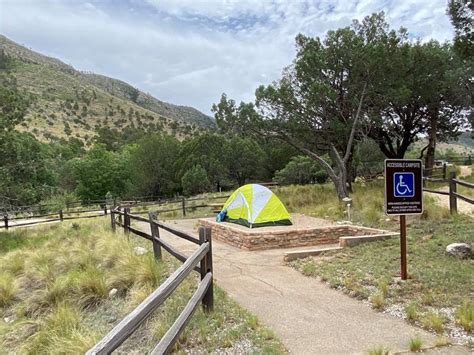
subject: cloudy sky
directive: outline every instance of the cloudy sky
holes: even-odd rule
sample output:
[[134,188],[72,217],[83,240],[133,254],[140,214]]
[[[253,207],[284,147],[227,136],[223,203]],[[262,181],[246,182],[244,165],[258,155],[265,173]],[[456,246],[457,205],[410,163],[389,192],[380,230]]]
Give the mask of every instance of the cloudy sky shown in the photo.
[[58,58],[80,70],[91,71],[123,80],[162,100],[177,104],[193,106],[210,115],[211,104],[218,101],[222,92],[237,100],[251,100],[256,87],[261,84],[267,84],[279,77],[283,67],[289,64],[294,56],[294,37],[299,32],[314,36],[323,36],[327,30],[345,26],[355,18],[360,19],[369,14],[384,10],[392,27],[408,27],[411,38],[425,40],[433,38],[441,41],[450,40],[454,34],[445,12],[447,0],[270,0],[213,0],[91,0],[87,1],[69,0],[0,0],[0,33],[19,43],[39,52]]

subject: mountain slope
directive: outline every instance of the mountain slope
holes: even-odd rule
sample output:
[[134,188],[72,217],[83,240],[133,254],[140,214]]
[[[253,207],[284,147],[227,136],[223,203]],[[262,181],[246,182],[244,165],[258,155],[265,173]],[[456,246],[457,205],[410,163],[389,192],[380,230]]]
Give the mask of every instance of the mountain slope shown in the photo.
[[28,49],[0,35],[0,49],[9,61],[8,75],[14,77],[19,90],[30,96],[32,102],[25,121],[18,129],[32,132],[38,139],[45,140],[74,136],[90,144],[100,128],[122,131],[128,128],[169,133],[179,138],[193,135],[202,130],[211,128],[215,125],[211,118],[191,107],[179,106],[163,102],[119,80],[100,75],[81,72],[55,58],[48,57]]

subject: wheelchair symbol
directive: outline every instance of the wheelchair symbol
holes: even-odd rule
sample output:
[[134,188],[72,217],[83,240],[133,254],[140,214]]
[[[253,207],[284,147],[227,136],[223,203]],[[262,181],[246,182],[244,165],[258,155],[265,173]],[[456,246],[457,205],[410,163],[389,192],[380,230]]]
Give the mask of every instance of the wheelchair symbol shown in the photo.
[[393,182],[394,184],[394,193],[395,197],[414,197],[414,173],[395,173]]

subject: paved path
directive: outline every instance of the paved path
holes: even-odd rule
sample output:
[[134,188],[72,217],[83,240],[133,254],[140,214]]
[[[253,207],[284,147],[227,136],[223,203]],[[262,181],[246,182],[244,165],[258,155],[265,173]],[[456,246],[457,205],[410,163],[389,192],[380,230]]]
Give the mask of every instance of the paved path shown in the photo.
[[[241,305],[259,317],[261,322],[273,330],[292,354],[341,354],[364,353],[374,345],[384,345],[392,351],[407,351],[408,340],[417,334],[422,337],[424,345],[433,344],[435,336],[411,326],[402,320],[374,311],[368,306],[337,291],[331,289],[325,284],[314,278],[306,277],[289,267],[283,264],[282,257],[284,250],[254,251],[245,251],[215,240],[213,244],[214,271],[217,284],[227,291],[229,295]],[[160,229],[160,236],[189,255],[197,247]],[[197,219],[166,222],[182,230],[197,234]],[[148,228],[147,224],[142,224],[143,231]]]

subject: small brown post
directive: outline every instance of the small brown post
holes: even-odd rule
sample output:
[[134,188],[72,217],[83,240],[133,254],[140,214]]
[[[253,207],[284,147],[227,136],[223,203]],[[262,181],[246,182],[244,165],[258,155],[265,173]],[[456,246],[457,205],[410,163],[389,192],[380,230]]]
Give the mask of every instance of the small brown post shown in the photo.
[[124,224],[123,229],[124,227],[124,233],[128,235],[130,233],[128,228],[130,227],[130,216],[129,218],[130,208],[128,207],[124,207]]
[[400,240],[401,262],[401,279],[403,280],[407,280],[407,266],[406,245],[406,216],[404,215],[400,215]]
[[447,178],[447,164],[445,163],[443,163],[443,180],[446,180]]
[[154,256],[157,261],[162,259],[161,247],[158,241],[160,237],[159,234],[159,229],[158,225],[153,220],[157,219],[158,213],[149,212],[148,214],[150,223],[150,227],[152,239]]
[[105,203],[104,206],[104,215],[107,215],[108,214],[107,209],[107,203]]
[[[208,272],[213,272],[212,255],[212,242],[211,229],[206,227],[199,227],[199,239],[201,245],[207,242],[209,243],[209,249],[208,251],[201,261],[200,265],[201,273],[201,279],[202,281]],[[209,312],[213,311],[214,306],[213,289],[213,280],[211,280],[209,287],[204,296],[202,302],[203,308],[205,312]]]
[[185,203],[185,199],[183,196],[182,201],[182,210],[184,218],[186,216]]
[[116,227],[115,218],[114,211],[115,210],[111,209],[111,214],[110,212],[111,220],[111,228],[114,233],[116,231]]
[[59,217],[61,222],[63,222],[63,212],[61,209],[59,212]]
[[455,172],[450,172],[449,177],[449,193],[450,209],[450,213],[453,214],[457,213],[457,198],[455,194],[457,191],[456,182],[453,180],[457,177]]
[[[122,224],[123,224],[122,214],[119,214],[119,223]],[[122,210],[122,208],[120,207],[118,207],[118,211],[121,212]]]
[[8,221],[8,215],[5,214],[4,217],[4,225],[6,230],[10,229],[9,228]]

